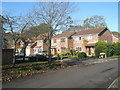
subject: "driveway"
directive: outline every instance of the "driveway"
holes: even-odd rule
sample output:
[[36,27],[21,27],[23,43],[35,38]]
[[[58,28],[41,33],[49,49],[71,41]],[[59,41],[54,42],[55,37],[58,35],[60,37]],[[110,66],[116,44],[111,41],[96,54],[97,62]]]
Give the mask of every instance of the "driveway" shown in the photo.
[[4,82],[3,84],[3,88],[107,88],[116,77],[117,77],[118,73],[118,62],[117,58],[115,59],[113,59],[109,60],[105,59],[102,61],[98,63],[97,62],[92,64],[84,63],[84,65],[82,64],[71,66],[65,69],[63,69],[52,71],[46,73],[38,74],[22,78],[16,79],[10,82]]

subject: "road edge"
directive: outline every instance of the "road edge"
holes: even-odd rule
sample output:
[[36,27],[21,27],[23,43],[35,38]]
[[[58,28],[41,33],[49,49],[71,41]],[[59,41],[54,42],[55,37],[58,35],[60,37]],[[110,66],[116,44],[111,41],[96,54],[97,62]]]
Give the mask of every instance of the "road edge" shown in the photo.
[[[117,79],[115,79],[108,87],[106,90],[110,90],[113,86],[115,83],[116,81],[117,83]],[[118,86],[118,88],[119,88],[119,87]]]

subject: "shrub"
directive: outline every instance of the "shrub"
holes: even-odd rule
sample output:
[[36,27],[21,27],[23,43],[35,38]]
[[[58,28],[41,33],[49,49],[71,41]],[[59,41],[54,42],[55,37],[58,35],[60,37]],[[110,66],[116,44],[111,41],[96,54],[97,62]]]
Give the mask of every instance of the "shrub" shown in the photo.
[[78,52],[80,53],[77,53],[77,57],[80,58],[86,58],[87,57],[86,53],[82,52]]
[[58,54],[61,56],[67,56],[71,54],[68,52],[63,52]]
[[120,48],[120,43],[116,42],[118,43],[113,43],[113,55],[120,55],[120,50],[119,52]]
[[96,43],[95,46],[95,54],[98,58],[100,55],[100,53],[106,53],[107,51],[107,43],[103,41],[100,41]]
[[75,50],[72,50],[71,48],[70,53],[72,56],[75,55]]
[[107,57],[113,56],[113,44],[109,44],[108,42],[107,47],[107,51],[106,54],[107,52]]

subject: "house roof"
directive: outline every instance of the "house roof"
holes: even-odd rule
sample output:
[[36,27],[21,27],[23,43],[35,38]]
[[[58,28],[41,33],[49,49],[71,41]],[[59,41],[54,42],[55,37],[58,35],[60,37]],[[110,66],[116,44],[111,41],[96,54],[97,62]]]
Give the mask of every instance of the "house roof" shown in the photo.
[[76,33],[74,32],[63,32],[65,33],[58,34],[52,37],[53,38],[58,38],[63,37],[67,37],[67,38]]
[[36,42],[32,44],[31,47],[32,48],[34,48],[37,44],[37,42]]
[[33,48],[40,48],[42,46],[36,46]]
[[112,35],[116,37],[116,38],[120,38],[120,36],[118,35]]
[[73,35],[74,36],[84,35],[91,34],[98,34],[96,33],[100,34],[103,30],[105,30],[106,27],[101,27],[97,28],[94,28],[90,29],[82,30]]

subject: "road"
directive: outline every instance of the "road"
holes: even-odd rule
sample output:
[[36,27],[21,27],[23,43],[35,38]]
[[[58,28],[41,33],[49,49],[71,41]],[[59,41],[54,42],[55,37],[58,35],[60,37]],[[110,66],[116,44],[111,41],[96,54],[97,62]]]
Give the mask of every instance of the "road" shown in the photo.
[[76,65],[65,68],[67,69],[62,69],[48,72],[46,73],[38,74],[22,78],[16,79],[10,82],[4,82],[3,84],[3,88],[107,88],[111,83],[118,75],[118,61],[116,57],[116,60],[108,60],[108,61],[104,59],[103,61],[98,63],[95,61],[96,63],[93,62],[93,64],[89,63],[83,65],[83,64]]

